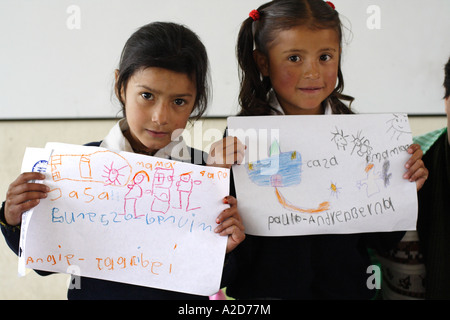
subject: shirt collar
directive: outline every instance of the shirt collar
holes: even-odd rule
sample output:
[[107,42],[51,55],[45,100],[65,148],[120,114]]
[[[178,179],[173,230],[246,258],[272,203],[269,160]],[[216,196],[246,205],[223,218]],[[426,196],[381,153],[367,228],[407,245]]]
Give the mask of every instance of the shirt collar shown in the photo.
[[[134,153],[130,143],[122,133],[130,128],[125,118],[118,121],[115,126],[111,129],[100,145],[102,147],[115,152],[119,152],[124,151]],[[186,162],[190,162],[191,158],[189,150],[181,134],[178,138],[170,143],[165,147],[157,151],[154,156],[160,158],[171,159]]]
[[[281,106],[273,90],[271,90],[269,94],[269,103],[272,108],[273,108],[282,115],[285,115],[284,111]],[[325,108],[325,115],[331,115],[332,113],[331,105],[328,101]]]

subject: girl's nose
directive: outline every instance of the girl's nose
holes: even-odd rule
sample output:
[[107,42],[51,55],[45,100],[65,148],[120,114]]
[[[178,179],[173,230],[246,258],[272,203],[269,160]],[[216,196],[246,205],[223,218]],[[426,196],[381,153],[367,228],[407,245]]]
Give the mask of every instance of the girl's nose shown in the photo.
[[169,115],[169,108],[167,104],[162,101],[154,105],[154,108],[152,108],[152,121],[159,125],[164,125],[168,123]]
[[304,73],[304,78],[306,79],[315,80],[319,78],[320,76],[319,68],[318,67],[317,63],[313,62],[312,62],[308,64],[307,63],[306,69]]

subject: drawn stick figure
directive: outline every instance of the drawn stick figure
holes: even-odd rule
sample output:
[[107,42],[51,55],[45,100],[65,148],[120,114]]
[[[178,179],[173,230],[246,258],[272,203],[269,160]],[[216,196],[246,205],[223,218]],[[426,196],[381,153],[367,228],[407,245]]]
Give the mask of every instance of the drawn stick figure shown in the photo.
[[338,150],[341,148],[345,151],[347,144],[348,144],[346,139],[348,136],[349,135],[344,135],[343,130],[339,130],[336,126],[336,132],[332,132],[333,138],[330,140],[335,142]]
[[201,180],[196,180],[194,181],[191,176],[192,172],[188,172],[180,175],[179,181],[176,182],[177,189],[179,197],[179,206],[173,208],[182,209],[183,207],[183,199],[185,199],[185,205],[186,211],[189,211],[198,209],[201,207],[189,208],[190,201],[190,197],[192,193],[193,186],[201,184]]
[[152,193],[154,195],[154,199],[151,206],[151,211],[155,212],[159,212],[165,214],[168,210],[170,206],[170,189],[172,185],[173,181],[173,169],[156,168],[155,173],[153,178]]
[[124,198],[124,209],[125,215],[132,213],[135,218],[144,215],[137,215],[136,210],[136,205],[137,199],[141,198],[143,194],[142,186],[141,188],[140,184],[144,181],[145,177],[149,183],[150,179],[148,174],[144,171],[138,171],[133,178],[131,183],[126,186],[130,189]]
[[371,196],[380,192],[380,189],[377,182],[380,178],[378,174],[375,173],[374,165],[370,163],[366,166],[365,171],[367,175],[367,178],[359,181],[357,185],[360,189],[362,186],[366,186],[366,192],[368,197],[372,197]]

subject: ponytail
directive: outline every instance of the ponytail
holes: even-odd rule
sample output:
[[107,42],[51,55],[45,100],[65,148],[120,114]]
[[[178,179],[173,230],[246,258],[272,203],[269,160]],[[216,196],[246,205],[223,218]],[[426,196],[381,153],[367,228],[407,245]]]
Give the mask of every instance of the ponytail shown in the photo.
[[240,68],[239,71],[240,87],[239,102],[242,108],[239,115],[266,114],[270,114],[270,110],[272,109],[267,101],[267,95],[271,88],[270,81],[268,77],[261,78],[260,72],[254,57],[254,50],[253,23],[258,23],[249,17],[243,23],[239,32],[236,52]]

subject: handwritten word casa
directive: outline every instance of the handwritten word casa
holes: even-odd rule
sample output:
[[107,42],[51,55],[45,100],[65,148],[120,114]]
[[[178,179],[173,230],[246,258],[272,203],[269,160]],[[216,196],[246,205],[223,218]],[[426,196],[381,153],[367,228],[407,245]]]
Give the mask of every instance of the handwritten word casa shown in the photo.
[[325,158],[321,160],[309,160],[306,162],[308,167],[311,168],[323,168],[328,169],[336,166],[339,164],[336,158],[336,156],[334,156],[329,159]]
[[[108,192],[92,193],[91,189],[93,189],[91,187],[87,187],[83,189],[85,190],[72,190],[66,193],[69,198],[76,199],[80,199],[86,203],[89,203],[96,199],[103,200],[108,200],[111,198],[111,194]],[[52,201],[55,201],[61,198],[63,195],[62,189],[58,187],[58,188],[51,189],[49,193],[50,197],[48,198]]]

